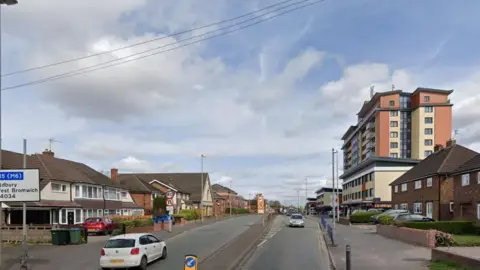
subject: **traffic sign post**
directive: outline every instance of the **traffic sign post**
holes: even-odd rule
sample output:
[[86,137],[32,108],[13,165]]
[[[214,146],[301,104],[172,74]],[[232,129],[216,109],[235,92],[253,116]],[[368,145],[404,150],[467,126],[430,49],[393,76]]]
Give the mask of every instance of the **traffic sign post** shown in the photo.
[[198,257],[194,255],[185,255],[184,266],[184,270],[198,270]]

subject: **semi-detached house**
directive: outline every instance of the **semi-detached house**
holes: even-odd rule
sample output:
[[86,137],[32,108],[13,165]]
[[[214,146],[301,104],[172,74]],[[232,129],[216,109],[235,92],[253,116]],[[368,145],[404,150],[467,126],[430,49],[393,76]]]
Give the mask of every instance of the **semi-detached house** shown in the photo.
[[[128,190],[115,183],[107,176],[82,163],[72,161],[55,157],[53,152],[45,151],[41,154],[27,155],[27,168],[39,168],[40,174],[41,201],[37,202],[27,202],[27,224],[76,224],[83,223],[86,218],[91,217],[118,215],[143,215],[144,210],[133,202]],[[22,224],[22,202],[7,203],[8,208],[4,210],[5,224]],[[2,150],[3,169],[15,169],[22,168],[23,154]]]
[[452,177],[454,178],[454,203],[453,207],[454,219],[465,220],[472,220],[476,221],[480,220],[480,154],[479,154],[465,163],[452,173]]

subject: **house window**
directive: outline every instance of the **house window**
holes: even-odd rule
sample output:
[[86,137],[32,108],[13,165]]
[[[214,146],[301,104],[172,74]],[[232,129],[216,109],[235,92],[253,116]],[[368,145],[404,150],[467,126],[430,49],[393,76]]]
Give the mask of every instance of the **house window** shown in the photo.
[[415,189],[420,189],[422,186],[421,180],[417,180],[416,182],[415,180]]
[[121,192],[121,196],[122,198],[126,198],[127,196],[127,192]]
[[395,105],[395,101],[394,100],[390,100],[389,103],[390,106],[394,106]]
[[52,224],[58,224],[59,222],[59,210],[51,210],[52,218]]
[[468,174],[464,174],[461,176],[462,182],[462,186],[464,186],[469,185],[470,175]]
[[78,197],[76,198],[80,197],[80,186],[79,185],[75,185],[75,197]]
[[433,144],[433,140],[431,139],[428,139],[424,140],[424,145],[427,146],[432,146]]
[[62,209],[60,213],[61,218],[60,219],[60,224],[66,224],[67,222],[67,213],[66,209]]
[[97,212],[98,217],[102,217],[103,215],[103,209],[98,209]]
[[426,185],[428,187],[432,187],[433,181],[432,177],[428,177],[430,178],[427,178]]
[[433,107],[431,106],[425,106],[424,109],[425,114],[426,113],[430,113],[433,112]]
[[453,212],[454,210],[454,202],[450,202],[449,204],[449,208],[450,212]]
[[87,190],[87,194],[88,198],[93,198],[93,188],[92,186],[88,186]]
[[390,138],[398,138],[398,132],[390,132]]
[[477,183],[480,184],[480,172],[478,172],[477,175]]
[[398,127],[398,121],[390,121],[390,127]]
[[424,130],[424,134],[427,135],[432,135],[433,133],[433,129],[431,128],[425,128]]
[[398,158],[398,153],[390,153],[390,157],[393,158]]
[[398,111],[390,111],[390,115],[391,117],[395,117],[398,116]]
[[398,209],[398,204],[395,204],[394,207],[394,209]]
[[67,190],[67,186],[63,184],[52,183],[51,186],[52,191],[55,192],[66,192]]
[[421,214],[422,212],[422,203],[418,202],[416,202],[414,203],[413,212],[416,214]]
[[480,203],[477,203],[477,219],[480,219]]
[[424,122],[426,124],[432,124],[433,122],[433,118],[431,117],[425,117]]
[[81,215],[81,209],[76,209],[75,212],[75,223],[80,223],[82,222]]
[[408,204],[406,203],[402,203],[401,205],[400,203],[400,208],[406,210],[408,210]]
[[428,150],[424,151],[425,158],[432,154],[433,152],[431,150]]
[[390,144],[390,148],[398,148],[398,143],[396,142],[391,142]]
[[398,191],[398,185],[395,185],[394,188],[394,192],[397,193]]
[[424,96],[424,102],[430,102],[430,96]]
[[403,192],[407,191],[407,183],[405,183],[401,185],[401,191]]

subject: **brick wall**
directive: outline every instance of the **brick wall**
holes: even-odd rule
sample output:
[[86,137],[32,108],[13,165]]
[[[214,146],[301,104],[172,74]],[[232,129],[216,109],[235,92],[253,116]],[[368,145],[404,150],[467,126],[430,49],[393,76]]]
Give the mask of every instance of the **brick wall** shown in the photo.
[[399,227],[386,225],[377,225],[377,233],[385,237],[401,241],[412,244],[414,244],[430,248],[435,248],[435,238],[436,230],[422,230],[403,227]]
[[477,201],[480,201],[480,185],[477,180],[478,175],[479,171],[470,173],[470,184],[466,186],[462,186],[461,175],[455,176],[454,185],[454,191],[455,189],[454,198],[454,215],[455,219],[466,220],[477,220],[477,205],[476,207]]
[[431,260],[433,261],[437,260],[448,261],[453,262],[459,265],[464,267],[468,267],[474,269],[480,269],[480,260],[452,253],[444,250],[432,249],[431,256]]
[[152,200],[151,199],[151,194],[132,193],[131,192],[131,196],[135,203],[137,205],[145,210],[145,214],[151,213]]

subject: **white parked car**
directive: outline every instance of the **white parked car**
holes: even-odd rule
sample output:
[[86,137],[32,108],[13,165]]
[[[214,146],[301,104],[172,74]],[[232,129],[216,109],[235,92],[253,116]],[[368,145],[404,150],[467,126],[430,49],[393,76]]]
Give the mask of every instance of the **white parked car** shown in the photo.
[[290,216],[289,225],[291,227],[304,227],[304,217],[302,215],[298,214],[292,214],[291,218]]
[[165,259],[167,256],[167,248],[165,242],[150,234],[142,233],[134,233],[130,234],[124,234],[112,237],[107,241],[104,247],[101,251],[100,266],[102,269],[121,268],[139,267],[141,269],[146,269],[148,264],[158,259]]

